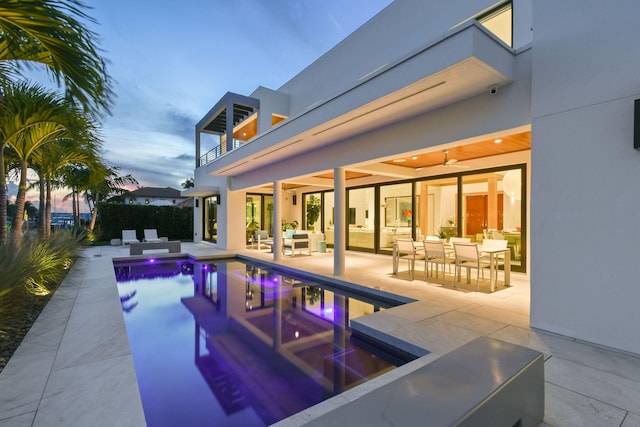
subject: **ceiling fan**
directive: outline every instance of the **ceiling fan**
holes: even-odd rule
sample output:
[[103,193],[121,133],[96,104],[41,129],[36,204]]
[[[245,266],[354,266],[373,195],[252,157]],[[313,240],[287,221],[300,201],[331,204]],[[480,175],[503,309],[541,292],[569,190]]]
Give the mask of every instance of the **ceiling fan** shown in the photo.
[[444,160],[442,166],[447,167],[467,168],[467,166],[459,165],[453,165],[459,160],[455,159],[449,159],[448,156],[448,150],[443,150],[444,156]]

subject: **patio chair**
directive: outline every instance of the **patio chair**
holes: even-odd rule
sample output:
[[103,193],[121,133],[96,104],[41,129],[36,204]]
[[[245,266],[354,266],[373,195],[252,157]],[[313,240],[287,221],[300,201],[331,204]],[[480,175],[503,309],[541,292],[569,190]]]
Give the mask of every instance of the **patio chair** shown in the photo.
[[122,245],[124,245],[132,243],[139,243],[139,241],[137,238],[136,234],[136,230],[122,230]]
[[481,272],[484,280],[484,268],[488,268],[489,264],[487,260],[481,258],[479,252],[478,247],[476,243],[464,243],[454,242],[455,263],[454,282],[454,286],[460,278],[462,268],[467,268],[467,283],[470,283],[470,269],[476,269],[477,273],[476,282],[477,286],[477,290],[479,290],[479,280]]
[[450,237],[449,240],[449,244],[451,249],[453,249],[454,243],[469,243],[471,242],[471,238],[463,237]]
[[[398,264],[401,259],[406,259],[408,262],[409,269],[411,273],[411,280],[414,280],[415,276],[415,260],[425,259],[424,254],[422,253],[418,253],[418,249],[416,248],[415,243],[412,239],[405,239],[397,238],[396,242],[397,260]],[[425,271],[426,269],[426,260],[425,262]]]
[[268,231],[264,230],[255,230],[252,243],[255,248],[256,244],[259,251],[263,245],[271,249],[272,249],[274,243],[273,239],[269,239]]
[[439,240],[427,240],[423,241],[425,253],[425,263],[427,264],[427,268],[425,268],[425,281],[428,268],[431,264],[431,271],[435,265],[435,277],[438,278],[439,265],[442,265],[442,283],[445,284],[445,269],[447,265],[451,266],[455,261],[445,249],[444,242],[438,239]]
[[308,255],[311,255],[311,249],[309,243],[309,237],[307,233],[299,233],[295,232],[297,233],[292,234],[291,238],[283,238],[282,253],[285,254],[286,249],[290,249],[290,253],[292,257],[295,256],[296,248],[301,255],[303,250],[307,251]]
[[160,242],[163,240],[158,237],[157,230],[155,229],[144,229],[144,241],[147,242]]

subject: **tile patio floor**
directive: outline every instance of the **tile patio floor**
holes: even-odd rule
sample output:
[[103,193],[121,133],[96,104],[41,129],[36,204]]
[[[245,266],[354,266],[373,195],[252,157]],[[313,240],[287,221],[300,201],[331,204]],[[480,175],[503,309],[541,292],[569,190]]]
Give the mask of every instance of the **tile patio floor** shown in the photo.
[[[640,356],[615,351],[570,338],[529,328],[529,283],[525,275],[512,273],[512,286],[492,294],[470,291],[474,286],[457,290],[421,280],[421,271],[412,282],[404,271],[397,277],[391,276],[391,257],[349,251],[346,261],[347,274],[339,279],[412,298],[418,301],[358,319],[361,323],[393,339],[399,339],[429,350],[430,354],[279,423],[282,427],[300,425],[377,387],[425,364],[479,336],[485,335],[536,349],[545,354],[545,425],[557,427],[573,426],[624,427],[640,426]],[[128,257],[128,248],[104,246],[87,248],[0,375],[0,426],[144,426],[145,422],[112,266],[112,257]],[[287,266],[332,276],[332,253],[314,255],[286,258],[281,262]],[[208,244],[183,244],[183,252],[199,257],[224,254]],[[273,255],[248,249],[242,254],[269,261]]]

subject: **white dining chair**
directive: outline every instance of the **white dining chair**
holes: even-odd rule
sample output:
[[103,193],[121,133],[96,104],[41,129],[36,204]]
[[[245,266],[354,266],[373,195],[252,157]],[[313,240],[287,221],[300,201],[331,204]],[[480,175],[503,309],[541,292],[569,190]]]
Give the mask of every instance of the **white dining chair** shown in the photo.
[[477,289],[479,291],[479,280],[481,272],[484,280],[484,269],[489,267],[488,261],[481,258],[478,248],[477,243],[458,242],[454,242],[455,263],[454,282],[454,286],[460,279],[462,267],[467,269],[467,283],[470,283],[470,269],[476,269],[477,273],[476,279]]
[[[408,262],[409,269],[411,273],[411,279],[414,280],[415,276],[415,264],[416,260],[424,259],[424,254],[418,252],[415,243],[412,239],[405,239],[398,238],[396,241],[396,250],[397,252],[398,264],[400,259],[406,259]],[[425,269],[426,267],[426,261],[425,263]]]
[[445,284],[445,273],[446,267],[448,264],[450,269],[451,264],[455,263],[455,258],[450,257],[445,249],[444,242],[439,239],[437,240],[427,240],[423,241],[425,256],[425,281],[426,278],[428,267],[431,266],[430,271],[435,267],[435,277],[438,278],[438,274],[439,266],[442,265],[442,283]]

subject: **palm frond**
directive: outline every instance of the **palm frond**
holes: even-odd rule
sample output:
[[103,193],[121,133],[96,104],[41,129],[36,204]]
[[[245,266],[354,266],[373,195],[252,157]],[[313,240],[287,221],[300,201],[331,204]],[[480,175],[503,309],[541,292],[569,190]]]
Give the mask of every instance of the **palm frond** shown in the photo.
[[68,95],[77,101],[87,111],[96,114],[110,109],[113,96],[111,82],[106,70],[106,62],[101,56],[97,34],[87,28],[82,22],[96,22],[86,14],[87,6],[77,0],[39,0],[25,1],[12,0],[0,2],[0,64],[10,62],[3,68],[10,74],[35,64],[41,64],[47,68],[54,81],[59,85],[63,85]]

